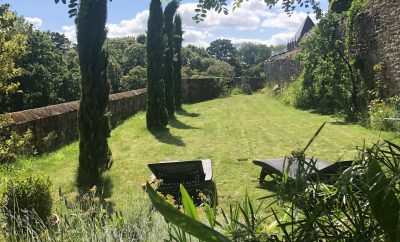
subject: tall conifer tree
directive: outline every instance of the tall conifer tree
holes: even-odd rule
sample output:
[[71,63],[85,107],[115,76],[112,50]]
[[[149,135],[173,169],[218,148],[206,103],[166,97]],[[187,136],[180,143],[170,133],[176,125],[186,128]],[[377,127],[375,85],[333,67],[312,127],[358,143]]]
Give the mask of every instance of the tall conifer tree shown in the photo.
[[164,46],[163,23],[163,12],[160,0],[151,0],[149,17],[148,21],[147,44],[146,48],[147,54],[147,74],[148,84],[147,88],[148,92],[147,107],[146,120],[148,129],[159,128],[165,128],[168,123],[168,115],[165,108],[165,86],[163,76],[163,62]]
[[182,28],[182,24],[181,17],[177,14],[174,21],[174,56],[175,54],[174,63],[174,76],[173,74],[174,82],[174,92],[175,108],[178,110],[182,108],[182,77],[181,73],[182,65],[182,61],[181,50],[183,38],[182,37],[183,33]]
[[173,68],[174,46],[174,17],[177,9],[179,5],[176,0],[171,0],[166,7],[164,12],[165,18],[164,32],[167,43],[165,52],[164,67],[165,92],[165,94],[167,111],[169,116],[172,117],[175,111],[174,90],[174,72]]
[[82,77],[80,106],[78,115],[80,138],[79,148],[80,148],[78,173],[77,176],[77,184],[80,189],[86,189],[99,184],[102,172],[111,167],[111,153],[108,144],[107,139],[110,135],[109,119],[106,115],[110,85],[107,79],[107,71],[108,57],[104,47],[104,42],[106,38],[106,32],[107,0],[81,0],[77,17],[77,37],[80,68]]

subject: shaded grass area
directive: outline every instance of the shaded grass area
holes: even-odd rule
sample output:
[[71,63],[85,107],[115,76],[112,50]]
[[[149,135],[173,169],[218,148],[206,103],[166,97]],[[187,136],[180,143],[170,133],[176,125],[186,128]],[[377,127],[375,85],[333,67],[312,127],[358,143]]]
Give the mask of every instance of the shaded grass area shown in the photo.
[[[231,202],[240,201],[246,192],[253,198],[264,196],[269,192],[257,188],[260,168],[252,164],[251,160],[255,158],[273,158],[288,155],[292,151],[305,146],[310,138],[323,122],[329,122],[308,150],[308,154],[323,160],[333,162],[340,159],[353,159],[356,147],[362,147],[364,141],[368,144],[382,138],[392,140],[396,138],[395,134],[369,130],[358,125],[342,123],[341,119],[330,116],[319,115],[285,106],[266,94],[255,94],[250,96],[240,95],[184,106],[184,110],[177,113],[176,118],[171,121],[168,130],[150,133],[146,128],[144,113],[138,114],[126,121],[114,130],[109,141],[113,155],[114,163],[112,169],[104,175],[112,181],[112,193],[111,198],[117,209],[123,211],[135,205],[135,199],[146,199],[146,196],[137,196],[141,191],[141,186],[151,175],[147,163],[170,160],[208,159],[213,160],[213,171],[219,197],[218,201],[223,208]],[[0,171],[0,177],[11,177],[24,174],[47,174],[54,184],[54,194],[59,186],[73,198],[75,194],[74,185],[75,173],[78,162],[78,143],[76,142],[53,153],[34,158],[21,160],[12,167]]]

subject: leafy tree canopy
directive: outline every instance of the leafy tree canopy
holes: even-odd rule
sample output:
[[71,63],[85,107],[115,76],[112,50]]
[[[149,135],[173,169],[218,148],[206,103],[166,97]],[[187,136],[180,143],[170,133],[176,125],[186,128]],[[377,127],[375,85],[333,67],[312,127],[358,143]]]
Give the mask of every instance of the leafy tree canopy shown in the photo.
[[237,51],[230,40],[228,39],[218,39],[216,40],[211,42],[209,47],[207,48],[207,52],[213,57],[220,60],[225,61],[227,61],[235,57]]
[[22,69],[16,66],[16,62],[22,57],[26,54],[26,42],[27,38],[17,27],[18,20],[14,13],[9,10],[9,5],[3,3],[0,7],[0,75],[0,93],[2,96],[16,92],[19,85],[19,83],[11,82],[9,81],[22,74]]

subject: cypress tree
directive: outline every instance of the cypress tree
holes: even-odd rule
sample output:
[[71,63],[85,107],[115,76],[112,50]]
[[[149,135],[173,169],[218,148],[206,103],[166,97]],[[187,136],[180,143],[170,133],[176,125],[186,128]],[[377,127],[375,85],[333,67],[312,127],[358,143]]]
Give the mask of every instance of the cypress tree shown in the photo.
[[174,92],[175,108],[180,111],[182,104],[182,77],[181,73],[182,65],[182,61],[181,50],[183,38],[182,37],[183,33],[182,28],[182,23],[180,15],[176,15],[174,22],[174,55],[175,55],[174,62]]
[[159,128],[165,128],[168,123],[168,115],[165,108],[165,86],[163,76],[163,58],[164,46],[163,23],[163,12],[160,0],[151,0],[149,17],[148,21],[147,44],[146,48],[147,56],[147,76],[148,82],[147,91],[148,91],[146,121],[148,129]]
[[165,18],[164,32],[167,43],[165,52],[164,67],[165,92],[166,106],[169,116],[172,117],[175,111],[174,90],[174,72],[173,68],[174,46],[174,16],[179,5],[176,0],[171,0],[166,7],[164,12]]
[[81,83],[81,95],[80,106],[78,116],[80,138],[79,147],[80,151],[79,156],[79,164],[77,178],[77,184],[80,189],[86,189],[99,184],[102,172],[111,167],[111,153],[106,139],[110,136],[110,130],[108,118],[106,115],[110,85],[107,79],[107,71],[108,57],[104,47],[104,42],[106,38],[106,32],[107,0],[81,0],[76,21],[77,25],[77,35],[79,59],[82,80]]

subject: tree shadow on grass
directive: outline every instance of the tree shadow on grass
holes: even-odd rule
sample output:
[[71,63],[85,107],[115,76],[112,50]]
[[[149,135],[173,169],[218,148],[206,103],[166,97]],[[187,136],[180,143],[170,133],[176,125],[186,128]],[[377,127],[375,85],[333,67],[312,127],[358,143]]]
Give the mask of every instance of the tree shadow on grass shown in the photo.
[[101,207],[107,210],[108,214],[112,214],[115,210],[115,205],[110,198],[112,197],[113,184],[111,179],[106,173],[99,178],[99,182],[97,186],[94,186],[90,188],[79,189],[77,196],[75,198],[75,205],[70,203],[66,200],[67,207],[71,209],[78,209],[83,211],[87,211],[92,210],[98,212],[97,210]]
[[179,129],[199,129],[199,128],[188,125],[182,122],[175,117],[174,117],[169,120],[169,125],[172,127]]
[[176,113],[183,116],[192,117],[198,117],[201,115],[197,113],[192,113],[188,112],[182,108],[183,109],[176,110]]
[[341,121],[337,120],[337,121],[328,122],[329,124],[336,125],[345,125],[356,124],[360,124],[356,121],[352,120],[345,120]]
[[185,145],[185,144],[180,137],[176,136],[173,136],[170,132],[168,128],[164,128],[166,129],[151,129],[150,131],[153,136],[159,141],[163,143],[169,144],[177,146],[184,147]]
[[98,190],[97,192],[98,192],[100,198],[100,202],[106,209],[109,214],[113,213],[114,211],[115,205],[114,203],[109,201],[109,200],[112,196],[113,192],[112,193],[113,188],[113,184],[111,178],[107,175],[106,174],[101,177],[101,178]]

